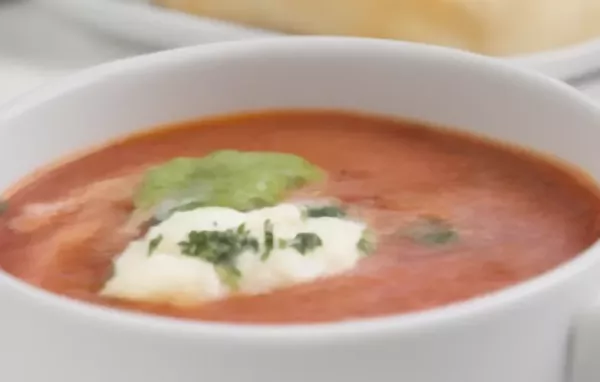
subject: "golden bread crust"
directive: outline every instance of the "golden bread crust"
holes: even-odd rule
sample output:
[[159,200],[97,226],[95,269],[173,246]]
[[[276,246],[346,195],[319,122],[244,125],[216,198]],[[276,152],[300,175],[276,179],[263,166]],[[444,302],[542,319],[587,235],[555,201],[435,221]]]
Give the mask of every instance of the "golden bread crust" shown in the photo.
[[594,0],[155,0],[156,4],[190,13],[278,31],[302,34],[348,35],[397,39],[454,47],[491,55],[503,56],[536,52],[573,44],[600,35],[600,1]]

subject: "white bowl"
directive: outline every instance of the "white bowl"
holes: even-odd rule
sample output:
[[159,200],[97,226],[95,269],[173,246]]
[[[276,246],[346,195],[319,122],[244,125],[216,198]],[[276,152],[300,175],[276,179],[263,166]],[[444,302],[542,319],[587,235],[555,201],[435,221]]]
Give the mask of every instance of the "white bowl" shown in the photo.
[[[228,382],[251,381],[269,382],[396,381],[433,382],[563,382],[567,370],[570,328],[582,318],[584,324],[576,327],[587,340],[575,343],[577,382],[598,381],[600,374],[592,359],[598,349],[596,309],[590,308],[600,287],[600,249],[596,244],[574,260],[539,277],[485,297],[414,314],[330,324],[289,326],[251,326],[188,322],[101,308],[53,295],[0,272],[0,294],[2,322],[0,326],[0,379],[8,381],[115,382]],[[151,126],[210,115],[269,108],[340,108],[411,118],[451,126],[534,148],[560,157],[588,171],[596,180],[600,179],[600,161],[597,156],[600,139],[600,111],[576,91],[549,78],[516,69],[488,58],[447,49],[368,39],[307,37],[215,44],[160,53],[114,63],[88,70],[4,106],[0,111],[0,187],[5,189],[30,172],[74,151]]]

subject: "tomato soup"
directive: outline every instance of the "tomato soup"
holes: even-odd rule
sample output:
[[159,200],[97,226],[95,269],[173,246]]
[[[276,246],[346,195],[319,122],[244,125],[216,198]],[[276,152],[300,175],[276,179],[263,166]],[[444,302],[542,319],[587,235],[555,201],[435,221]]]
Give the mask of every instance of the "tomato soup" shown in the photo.
[[[432,128],[419,123],[337,111],[271,111],[190,122],[149,131],[114,142],[92,152],[34,175],[6,197],[6,207],[0,218],[0,266],[9,273],[32,284],[58,294],[104,306],[203,321],[292,324],[361,319],[429,309],[485,295],[538,276],[577,256],[600,237],[600,194],[595,185],[573,169],[527,151],[445,129]],[[99,293],[115,271],[114,259],[154,224],[146,214],[136,214],[136,196],[145,173],[156,166],[178,157],[200,158],[218,150],[293,154],[322,170],[322,179],[287,190],[281,202],[312,199],[337,201],[354,219],[364,222],[376,239],[370,252],[344,271],[255,293],[234,293],[199,303],[183,304],[114,297]],[[278,169],[279,158],[266,168]]]

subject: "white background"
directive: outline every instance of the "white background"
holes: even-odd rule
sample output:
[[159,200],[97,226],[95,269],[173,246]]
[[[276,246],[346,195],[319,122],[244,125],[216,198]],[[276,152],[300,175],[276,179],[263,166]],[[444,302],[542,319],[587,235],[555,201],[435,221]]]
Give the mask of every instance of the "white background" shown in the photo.
[[[0,0],[0,103],[7,100],[45,82],[80,69],[116,59],[150,52],[151,48],[128,43],[103,35],[47,12],[28,0]],[[597,78],[592,77],[579,86],[581,90],[600,101],[600,73]]]

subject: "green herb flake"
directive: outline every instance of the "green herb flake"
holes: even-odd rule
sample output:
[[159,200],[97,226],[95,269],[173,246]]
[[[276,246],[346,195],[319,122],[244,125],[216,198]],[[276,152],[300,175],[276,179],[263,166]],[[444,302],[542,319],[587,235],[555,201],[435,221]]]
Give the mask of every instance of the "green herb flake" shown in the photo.
[[227,266],[220,265],[222,266],[216,266],[215,269],[220,279],[228,286],[235,291],[239,289],[239,280],[241,277],[241,272],[235,267],[231,266]]
[[197,257],[214,264],[227,263],[245,250],[249,248],[254,248],[255,239],[246,236],[245,234],[241,235],[233,230],[227,230],[225,231],[192,231],[188,233],[187,239],[178,243],[183,254],[190,256]]
[[254,252],[258,252],[259,248],[259,245],[258,240],[254,239],[256,238],[247,237],[243,238],[241,243],[242,247],[242,248],[251,250]]
[[418,243],[432,246],[449,244],[457,240],[459,237],[457,232],[451,224],[445,220],[434,216],[423,216],[413,223],[403,234]]
[[284,249],[286,248],[288,244],[286,240],[284,239],[278,239],[278,248],[280,249]]
[[242,235],[246,233],[247,233],[247,231],[245,223],[242,223],[239,227],[238,225],[237,231],[236,229],[237,234]]
[[308,207],[306,210],[306,216],[310,218],[332,217],[335,218],[342,218],[346,217],[346,211],[342,207],[334,205],[327,205],[329,206]]
[[[235,273],[238,278],[240,273],[234,265],[238,256],[248,249],[258,253],[259,248],[259,244],[257,239],[250,236],[249,232],[243,224],[234,229],[230,229],[223,231],[192,231],[188,233],[187,239],[178,243],[182,253],[188,256],[197,257],[214,265],[221,276],[225,273]],[[223,281],[229,284],[231,283],[230,276],[226,278],[221,277]]]
[[303,255],[307,254],[309,252],[314,250],[323,244],[321,238],[317,235],[313,233],[299,233],[287,244],[293,248]]
[[148,247],[148,256],[152,255],[152,254],[160,244],[161,243],[163,239],[163,235],[159,235],[154,238],[150,240]]
[[9,206],[8,202],[4,200],[0,200],[0,215],[4,214],[8,210]]
[[273,249],[274,245],[274,234],[273,229],[274,229],[273,225],[271,221],[267,219],[264,223],[264,227],[265,247],[263,254],[261,258],[262,261],[266,261],[270,255]]
[[375,251],[376,247],[376,241],[374,236],[371,231],[365,229],[359,240],[357,244],[358,249],[361,254],[365,256],[370,254]]

